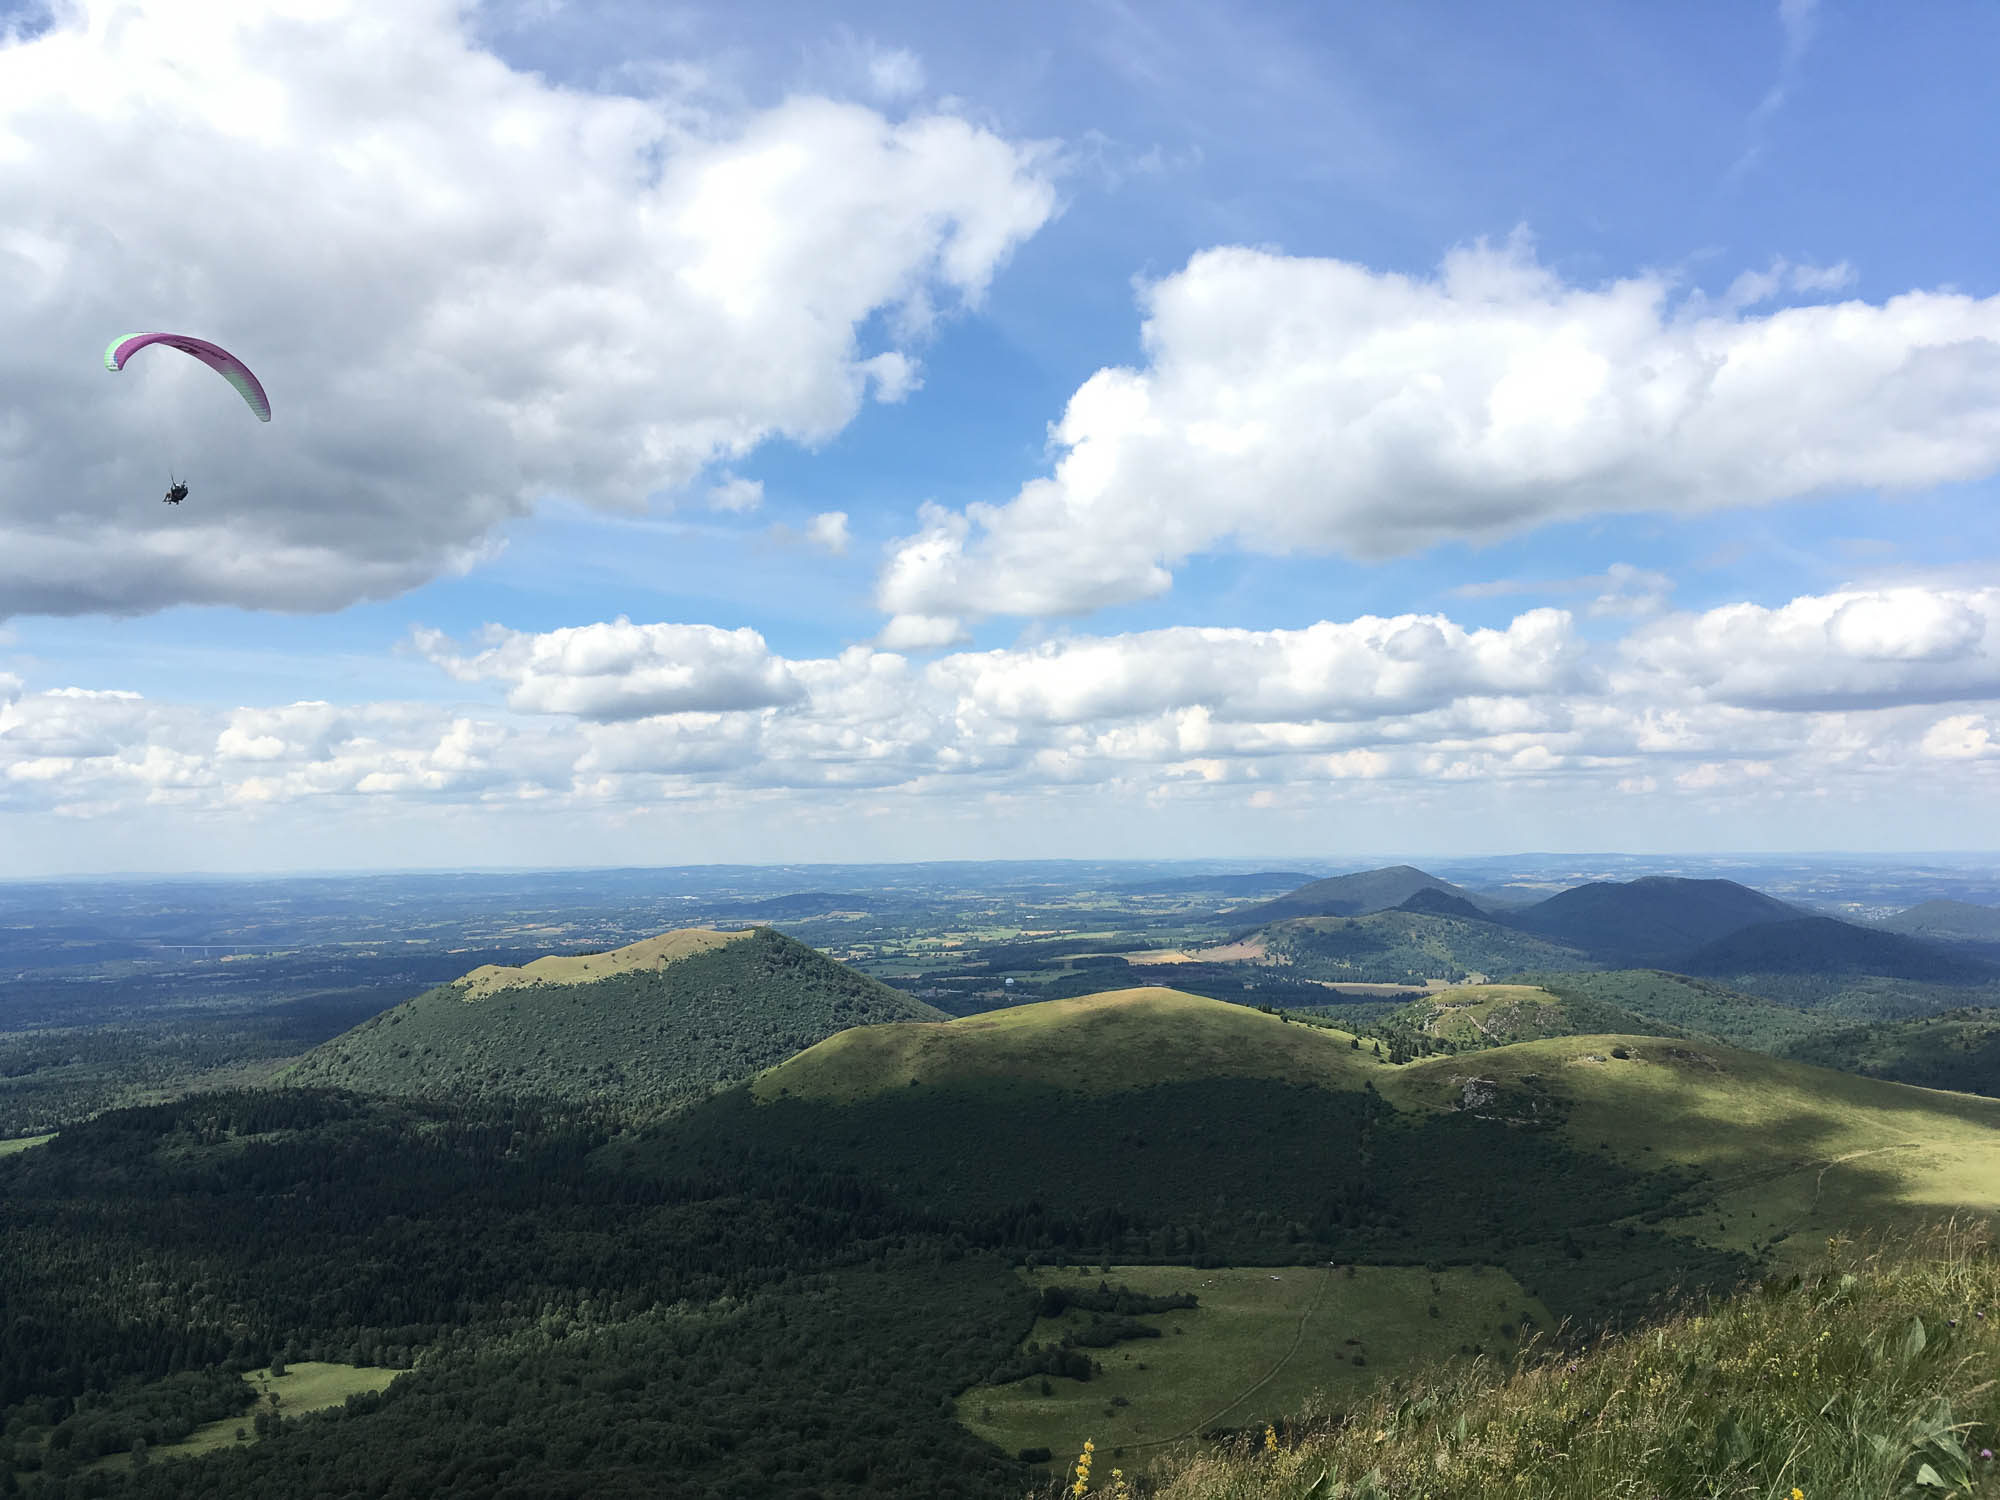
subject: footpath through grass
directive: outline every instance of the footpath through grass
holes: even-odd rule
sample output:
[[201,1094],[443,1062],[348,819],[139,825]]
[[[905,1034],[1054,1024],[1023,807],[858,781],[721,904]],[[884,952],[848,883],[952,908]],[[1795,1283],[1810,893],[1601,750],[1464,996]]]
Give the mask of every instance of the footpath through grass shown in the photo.
[[[1491,1268],[1457,1268],[1432,1274],[1420,1267],[1249,1267],[1204,1269],[1154,1265],[1024,1272],[1036,1286],[1120,1287],[1153,1295],[1193,1292],[1200,1305],[1137,1318],[1162,1334],[1084,1350],[1103,1367],[1090,1381],[1035,1376],[967,1391],[956,1401],[959,1420],[1009,1453],[1046,1447],[1059,1458],[1093,1436],[1105,1451],[1132,1455],[1209,1429],[1246,1427],[1300,1408],[1317,1391],[1355,1398],[1381,1379],[1474,1347],[1493,1353],[1514,1349],[1524,1313],[1545,1329],[1551,1315],[1507,1273]],[[1039,1318],[1024,1343],[1051,1345],[1087,1324],[1088,1316],[1072,1308],[1059,1318]]]
[[[1872,1244],[1833,1239],[1811,1269],[1574,1355],[1552,1354],[1510,1377],[1489,1360],[1460,1361],[1437,1373],[1390,1386],[1340,1420],[1328,1403],[1233,1451],[1162,1460],[1139,1487],[1162,1500],[1626,1500],[1648,1497],[1755,1497],[1759,1500],[1863,1500],[1948,1495],[2000,1498],[2000,1262],[1989,1224],[1949,1223]],[[1067,1494],[1120,1494],[1101,1436],[1095,1472],[1078,1492],[1073,1468],[1064,1479]],[[1125,1464],[1127,1494],[1140,1465]]]

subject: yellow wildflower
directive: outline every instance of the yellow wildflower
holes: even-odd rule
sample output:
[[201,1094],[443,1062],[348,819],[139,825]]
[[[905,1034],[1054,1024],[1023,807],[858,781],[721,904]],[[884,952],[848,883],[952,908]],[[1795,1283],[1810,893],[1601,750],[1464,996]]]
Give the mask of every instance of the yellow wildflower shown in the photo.
[[1799,1487],[1794,1487],[1790,1493],[1789,1500],[1805,1500],[1804,1492]]

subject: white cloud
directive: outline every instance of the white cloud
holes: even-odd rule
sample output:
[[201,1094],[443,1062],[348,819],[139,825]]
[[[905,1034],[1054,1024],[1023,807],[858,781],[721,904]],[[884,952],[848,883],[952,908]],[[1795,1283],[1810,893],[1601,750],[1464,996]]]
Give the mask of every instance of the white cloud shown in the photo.
[[531,634],[494,628],[469,648],[424,631],[417,649],[457,680],[497,686],[506,704],[307,701],[220,709],[153,701],[129,692],[23,684],[0,701],[0,812],[86,824],[152,812],[182,818],[304,817],[315,806],[342,828],[380,807],[428,815],[643,817],[652,809],[740,809],[761,829],[895,813],[912,830],[965,814],[1052,830],[1075,826],[1074,792],[1137,808],[1282,808],[1306,818],[1361,796],[1391,834],[1394,810],[1498,808],[1499,789],[1587,840],[1613,817],[1727,817],[1710,838],[1732,838],[1756,820],[1790,818],[1791,846],[1814,843],[1825,798],[1879,806],[1891,822],[1917,803],[1953,810],[1947,828],[2000,830],[1991,780],[2000,769],[2000,679],[1980,691],[1966,664],[1981,660],[1991,596],[1935,589],[1832,595],[1766,611],[1747,605],[1650,621],[1613,645],[1591,645],[1564,611],[1528,610],[1501,629],[1472,629],[1437,614],[1326,621],[1298,630],[1176,629],[1065,638],[997,651],[946,651],[927,661],[864,645],[821,658],[783,658],[754,631],[620,620]]
[[743,514],[753,512],[761,506],[764,496],[764,487],[761,481],[737,476],[732,474],[727,474],[708,491],[708,504],[712,510]]
[[1209,250],[1144,291],[1146,367],[1101,369],[1076,391],[1052,433],[1055,467],[1002,504],[922,508],[919,530],[896,545],[877,582],[878,605],[892,614],[1066,615],[1165,593],[1180,562],[1204,551],[1337,552],[1368,560],[1412,552],[1445,540],[1493,538],[1562,519],[1609,512],[1696,512],[1855,488],[1910,489],[1987,474],[2000,467],[2000,299],[1914,291],[1886,302],[1784,307],[1761,315],[1671,305],[1669,283],[1647,275],[1592,288],[1567,285],[1518,243],[1454,251],[1432,280],[1243,248]]
[[[910,349],[943,307],[976,302],[1010,251],[1054,213],[1048,154],[939,113],[893,122],[867,107],[802,96],[760,113],[717,115],[663,74],[648,98],[584,94],[511,69],[467,39],[465,7],[439,0],[370,7],[359,0],[258,0],[224,7],[185,0],[75,0],[41,33],[0,42],[0,410],[0,612],[146,611],[188,601],[313,611],[396,593],[485,556],[500,523],[554,493],[601,505],[635,505],[775,436],[816,443],[841,430],[868,396],[899,400],[918,379]],[[199,332],[242,352],[269,388],[275,420],[260,427],[213,374],[171,351],[147,350],[115,379],[92,363],[110,336],[150,326]],[[194,487],[177,511],[156,503],[170,466]],[[859,346],[879,313],[892,348]],[[885,79],[911,76],[890,56]]]
[[1786,103],[1816,29],[1819,0],[1778,0],[1776,10],[1782,36],[1782,45],[1778,77],[1762,97],[1749,116],[1745,147],[1727,173],[1727,181],[1737,181],[1762,159],[1771,123]]
[[933,664],[932,678],[953,685],[964,707],[1016,722],[1077,723],[1199,706],[1218,720],[1311,722],[1419,712],[1468,697],[1559,692],[1579,685],[1580,650],[1566,613],[1539,609],[1518,617],[1506,631],[1465,629],[1440,616],[1365,617],[1346,623],[1323,622],[1299,631],[1183,627],[1117,637],[1051,642],[1032,650],[961,654]]
[[1966,714],[1950,716],[1937,722],[1924,734],[1921,744],[1925,755],[1944,760],[1966,760],[2000,756],[2000,721],[1986,716]]
[[1720,703],[1769,708],[1861,708],[2000,698],[2000,589],[1940,589],[1915,586],[1802,597],[1775,609],[1747,603],[1663,619],[1636,632],[1621,646],[1630,685],[1652,694],[1644,679],[1667,679],[1674,692]]
[[851,541],[847,513],[840,511],[831,511],[814,515],[806,530],[805,536],[808,543],[835,556],[845,556]]
[[888,621],[878,635],[878,644],[887,649],[896,651],[933,649],[964,643],[971,638],[961,621],[951,616],[933,615],[899,614]]
[[871,47],[867,61],[868,77],[875,95],[886,100],[899,100],[921,92],[925,84],[925,71],[919,58],[906,49],[886,49]]
[[1784,292],[1813,295],[1843,290],[1858,279],[1855,269],[1845,261],[1829,266],[1790,263],[1780,256],[1765,272],[1745,271],[1738,276],[1722,298],[1721,310],[1732,313],[1763,303]]
[[462,681],[498,679],[509,684],[508,705],[521,712],[569,714],[599,722],[616,722],[665,714],[750,709],[796,702],[803,692],[784,661],[772,655],[760,633],[750,629],[724,630],[707,625],[635,624],[622,617],[615,622],[564,628],[535,636],[492,627],[484,651],[462,656],[437,632],[419,632],[415,643],[424,654]]

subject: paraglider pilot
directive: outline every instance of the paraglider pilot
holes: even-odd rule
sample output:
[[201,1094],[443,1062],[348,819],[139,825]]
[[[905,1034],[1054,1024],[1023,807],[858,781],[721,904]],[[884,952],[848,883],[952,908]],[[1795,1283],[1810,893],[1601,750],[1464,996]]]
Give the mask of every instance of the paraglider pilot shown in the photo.
[[189,492],[188,486],[169,475],[172,482],[171,486],[163,497],[163,502],[168,504],[179,505]]

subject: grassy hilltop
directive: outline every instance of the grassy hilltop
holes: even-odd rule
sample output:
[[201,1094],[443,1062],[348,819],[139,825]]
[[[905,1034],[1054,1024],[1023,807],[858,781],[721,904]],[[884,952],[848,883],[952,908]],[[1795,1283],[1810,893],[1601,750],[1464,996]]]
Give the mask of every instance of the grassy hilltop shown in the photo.
[[1099,1095],[1166,1084],[1236,1076],[1344,1088],[1361,1086],[1378,1064],[1347,1047],[1352,1034],[1281,1023],[1262,1012],[1160,987],[1137,987],[968,1016],[941,1026],[901,1024],[840,1033],[762,1073],[751,1086],[756,1099],[846,1104],[920,1084],[944,1088],[1007,1084]]
[[519,968],[485,966],[396,1007],[315,1049],[283,1076],[285,1083],[419,1097],[533,1095],[659,1110],[685,1102],[849,1027],[888,1021],[940,1019],[941,1013],[765,927],[727,933],[697,929],[671,933],[602,954],[546,957]]
[[1521,984],[1492,984],[1451,988],[1416,1000],[1380,1019],[1376,1027],[1388,1031],[1406,1029],[1468,1051],[1555,1036],[1610,1033],[1684,1035],[1678,1027],[1652,1020],[1581,993],[1563,997],[1537,986]]

